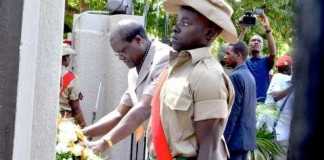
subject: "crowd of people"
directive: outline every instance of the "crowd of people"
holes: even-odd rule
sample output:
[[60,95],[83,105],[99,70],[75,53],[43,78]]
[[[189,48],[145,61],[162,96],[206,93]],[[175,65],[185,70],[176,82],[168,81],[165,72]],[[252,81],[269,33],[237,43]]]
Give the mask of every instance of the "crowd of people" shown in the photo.
[[[248,28],[245,28],[238,37],[234,24],[231,19],[233,10],[224,0],[186,0],[164,0],[164,8],[168,13],[178,15],[170,46],[159,41],[148,38],[143,25],[131,20],[121,20],[115,29],[111,31],[110,44],[120,60],[129,67],[128,80],[128,86],[115,110],[109,113],[94,124],[87,126],[84,120],[80,107],[80,101],[83,97],[78,87],[76,75],[67,69],[69,65],[69,55],[75,54],[71,47],[65,46],[63,52],[60,100],[61,116],[74,118],[83,129],[84,134],[89,137],[102,137],[87,144],[97,152],[102,152],[110,148],[134,132],[139,139],[146,133],[149,160],[223,160],[246,160],[248,152],[256,149],[256,111],[257,103],[275,104],[279,113],[277,118],[268,124],[269,131],[277,135],[276,139],[282,146],[287,147],[288,143],[293,94],[293,87],[291,80],[292,59],[288,54],[276,59],[276,47],[270,23],[265,13],[259,16],[259,21],[264,28],[269,53],[263,56],[263,38],[259,35],[252,36],[247,46],[241,39]],[[228,44],[223,47],[223,55],[221,63],[210,54],[210,46],[218,37],[222,37]],[[270,72],[274,66],[278,73],[271,76]],[[285,154],[275,157],[277,159],[285,159]]]

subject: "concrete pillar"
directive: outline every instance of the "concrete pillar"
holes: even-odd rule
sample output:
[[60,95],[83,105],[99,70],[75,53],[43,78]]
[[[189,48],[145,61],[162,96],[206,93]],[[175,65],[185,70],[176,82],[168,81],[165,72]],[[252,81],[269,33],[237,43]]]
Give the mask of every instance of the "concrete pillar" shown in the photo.
[[38,160],[53,159],[55,158],[56,128],[56,115],[58,110],[59,98],[59,80],[61,68],[61,50],[63,33],[64,13],[64,1],[40,0],[40,11],[39,30],[38,51],[36,76],[35,93],[34,105],[33,126],[32,134],[31,157],[32,160]]
[[15,119],[16,106],[17,88],[18,72],[19,54],[19,49],[21,25],[21,21],[23,1],[21,0],[0,0],[0,160],[7,160],[11,159],[12,155],[13,139]]
[[22,34],[20,53],[18,90],[16,120],[15,124],[14,147],[13,159],[18,160],[50,160],[55,159],[56,114],[58,110],[59,96],[59,79],[61,67],[61,58],[60,54],[62,45],[64,14],[64,1],[42,0],[25,0],[24,4]]
[[[14,150],[13,159],[30,159],[31,151],[31,144],[33,116],[34,106],[35,81],[36,75],[36,61],[38,53],[38,37],[39,29],[39,16],[34,16],[35,15],[39,15],[39,1],[34,1],[34,3],[26,3],[24,4],[22,24],[21,44],[20,49],[19,75],[18,89],[16,118],[15,129]],[[29,18],[33,16],[34,18]]]

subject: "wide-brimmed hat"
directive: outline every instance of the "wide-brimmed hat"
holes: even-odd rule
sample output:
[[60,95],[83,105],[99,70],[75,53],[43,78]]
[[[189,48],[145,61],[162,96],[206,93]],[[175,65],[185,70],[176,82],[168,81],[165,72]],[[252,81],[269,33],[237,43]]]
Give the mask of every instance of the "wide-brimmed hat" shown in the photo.
[[63,48],[62,55],[60,56],[71,55],[76,55],[76,53],[69,44],[63,43]]
[[171,14],[176,14],[179,9],[183,6],[188,6],[194,9],[222,28],[224,30],[221,34],[225,41],[232,43],[238,42],[236,29],[231,19],[232,13],[233,15],[233,10],[230,5],[229,5],[223,0],[165,0],[164,3],[164,9]]

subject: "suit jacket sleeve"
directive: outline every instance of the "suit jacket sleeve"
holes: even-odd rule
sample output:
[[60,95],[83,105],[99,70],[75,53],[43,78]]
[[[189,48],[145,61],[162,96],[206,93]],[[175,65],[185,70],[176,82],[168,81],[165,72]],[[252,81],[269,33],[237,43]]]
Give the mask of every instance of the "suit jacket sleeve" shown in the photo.
[[238,121],[242,111],[243,95],[244,91],[244,87],[242,79],[239,74],[233,74],[235,75],[231,75],[230,78],[233,84],[235,91],[235,98],[233,106],[228,120],[224,134],[226,141],[229,142],[235,128],[238,123]]

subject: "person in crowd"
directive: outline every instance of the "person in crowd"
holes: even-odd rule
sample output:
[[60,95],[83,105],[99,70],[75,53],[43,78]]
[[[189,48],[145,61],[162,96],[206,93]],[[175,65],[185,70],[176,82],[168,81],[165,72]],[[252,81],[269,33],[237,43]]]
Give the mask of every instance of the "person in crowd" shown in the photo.
[[[250,38],[249,45],[250,58],[248,58],[246,63],[248,67],[252,73],[256,81],[257,99],[258,102],[264,102],[266,97],[266,93],[270,82],[270,77],[269,73],[270,71],[273,67],[276,55],[276,46],[274,38],[273,38],[271,26],[267,16],[263,13],[262,15],[258,16],[258,18],[263,26],[265,31],[266,38],[268,43],[268,52],[269,52],[267,56],[262,56],[263,44],[263,38],[259,35],[255,35]],[[241,33],[240,37],[245,34],[247,27],[245,27],[243,31]]]
[[65,118],[74,118],[75,122],[81,126],[81,127],[85,127],[86,123],[82,112],[80,104],[80,100],[82,100],[83,95],[82,97],[78,83],[78,79],[75,73],[70,70],[72,69],[69,69],[71,61],[71,56],[76,54],[76,52],[72,49],[70,45],[69,45],[65,43],[63,45],[62,60],[61,81],[60,79],[60,96],[59,100],[60,112],[61,116]]
[[287,54],[277,59],[275,66],[277,71],[278,72],[274,74],[270,83],[267,93],[267,97],[265,103],[267,104],[276,103],[277,106],[281,106],[282,102],[283,104],[283,99],[279,100],[278,99],[275,92],[277,91],[281,91],[288,88],[291,84],[291,80],[292,64],[292,58]]
[[249,151],[253,151],[256,147],[256,86],[254,78],[252,74],[249,70],[246,64],[246,59],[248,55],[248,49],[243,41],[238,43],[230,44],[227,48],[225,55],[225,63],[231,67],[235,70],[230,74],[230,78],[233,84],[235,91],[235,97],[234,104],[231,111],[226,127],[224,134],[226,140],[229,148],[230,154],[230,160],[246,160]]
[[[107,139],[105,135],[116,128],[117,124],[123,125],[127,128],[128,125],[133,125],[133,122],[144,117],[150,114],[133,117],[132,122],[125,124],[126,119],[124,119],[125,115],[135,112],[135,108],[150,108],[150,105],[153,92],[158,77],[163,68],[167,66],[169,58],[169,53],[172,49],[171,47],[156,40],[149,39],[143,26],[134,20],[121,20],[111,33],[110,43],[120,60],[126,64],[130,69],[128,75],[128,88],[124,93],[118,106],[111,112],[92,125],[88,126],[82,130],[87,137],[92,137],[103,136],[98,140],[88,144],[97,151],[102,151],[104,146],[108,144],[112,146],[116,141],[109,139]],[[138,140],[143,136],[145,130],[143,126],[138,125],[135,134]],[[125,135],[125,133],[121,133],[119,136]]]
[[166,11],[170,13],[177,13],[177,22],[173,30],[172,47],[177,51],[171,55],[172,58],[168,70],[161,75],[161,79],[154,96],[152,102],[151,122],[152,122],[152,145],[153,150],[150,155],[151,159],[196,159],[201,160],[228,159],[228,154],[226,144],[223,135],[226,123],[233,101],[234,88],[219,62],[212,57],[210,53],[210,45],[218,36],[222,36],[226,41],[233,42],[237,40],[236,31],[230,18],[232,13],[232,8],[223,1],[194,0],[188,1],[167,0],[164,4]]
[[277,141],[283,148],[284,152],[275,158],[277,160],[282,160],[286,159],[290,132],[290,125],[292,117],[293,102],[294,96],[293,90],[293,86],[291,82],[292,74],[292,64],[293,62],[291,57],[287,54],[277,59],[275,66],[276,66],[278,73],[274,74],[268,89],[267,94],[266,104],[274,104],[278,112],[278,116],[275,118],[273,123],[269,123],[272,131],[275,135]]
[[218,59],[220,63],[223,67],[224,70],[227,75],[230,75],[233,70],[233,68],[232,68],[226,64],[225,60],[224,56],[225,57],[226,52],[228,45],[229,44],[224,44],[220,46],[219,53],[217,55],[217,59]]
[[225,56],[225,60],[226,64],[234,69],[230,76],[232,82],[235,90],[235,100],[228,121],[224,134],[226,140],[229,148],[230,154],[230,160],[243,160],[247,159],[247,153],[250,151],[255,149],[256,145],[256,86],[254,78],[252,74],[247,67],[246,63],[246,59],[248,55],[248,49],[244,43],[245,42],[239,42],[234,44],[230,44],[227,49]]

